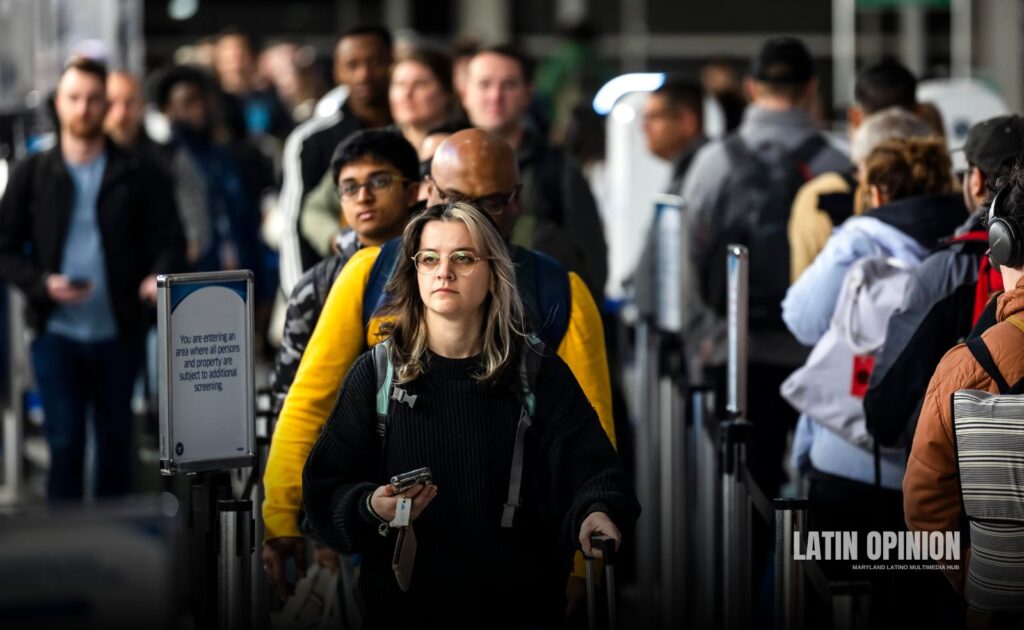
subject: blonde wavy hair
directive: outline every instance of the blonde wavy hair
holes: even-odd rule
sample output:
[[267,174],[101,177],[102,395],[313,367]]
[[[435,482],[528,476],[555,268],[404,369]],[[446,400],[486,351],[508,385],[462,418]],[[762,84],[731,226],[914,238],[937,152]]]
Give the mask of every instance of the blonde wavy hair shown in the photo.
[[432,221],[460,222],[466,225],[477,254],[483,258],[478,264],[485,265],[491,279],[489,294],[484,303],[482,362],[481,371],[474,377],[482,383],[493,384],[499,381],[516,358],[525,341],[524,308],[517,289],[515,271],[509,253],[497,227],[481,210],[466,202],[454,202],[432,206],[415,215],[405,228],[402,239],[402,253],[395,270],[385,289],[389,300],[375,315],[383,319],[377,334],[391,337],[391,359],[395,369],[395,382],[400,384],[414,380],[424,372],[427,341],[424,303],[420,295],[416,269],[412,259],[419,250],[423,228]]

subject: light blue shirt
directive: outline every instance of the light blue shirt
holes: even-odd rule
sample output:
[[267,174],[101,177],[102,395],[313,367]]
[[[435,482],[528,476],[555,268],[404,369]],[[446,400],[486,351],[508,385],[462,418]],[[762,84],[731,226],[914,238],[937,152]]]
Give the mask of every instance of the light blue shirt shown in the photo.
[[103,245],[97,214],[97,203],[108,156],[104,153],[91,162],[77,165],[64,162],[74,183],[73,207],[64,244],[61,273],[71,279],[82,279],[91,282],[92,289],[87,299],[79,304],[64,304],[58,305],[47,322],[47,331],[82,343],[107,341],[117,337],[117,327],[110,298]]

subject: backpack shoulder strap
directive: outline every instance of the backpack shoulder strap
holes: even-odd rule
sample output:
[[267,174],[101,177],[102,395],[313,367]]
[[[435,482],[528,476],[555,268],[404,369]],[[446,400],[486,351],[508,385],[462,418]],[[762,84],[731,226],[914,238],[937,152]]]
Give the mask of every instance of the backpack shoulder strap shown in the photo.
[[377,388],[376,395],[376,430],[382,444],[382,450],[386,442],[389,405],[394,374],[394,370],[390,354],[390,338],[372,347],[372,354],[375,370]]
[[515,439],[507,499],[503,509],[501,524],[502,529],[513,527],[515,513],[521,502],[521,492],[525,453],[525,434],[532,425],[532,421],[536,412],[536,402],[534,388],[545,348],[544,342],[531,335],[523,345],[520,354],[518,381],[518,394],[522,404]]
[[534,393],[534,389],[546,345],[541,339],[531,334],[526,340],[526,344],[522,353],[519,368],[519,384],[521,401],[529,416],[534,417],[536,410],[536,401]]
[[400,237],[388,241],[380,247],[380,252],[371,270],[363,296],[363,308],[362,317],[364,331],[368,325],[373,315],[386,301],[385,287],[396,269],[402,249]]
[[857,178],[857,174],[855,170],[847,170],[838,172],[839,175],[850,188],[851,194],[855,193],[859,185]]
[[974,358],[985,371],[993,380],[997,386],[1000,394],[1006,394],[1010,391],[1010,387],[996,365],[986,344],[981,336],[967,340],[967,346]]
[[528,316],[532,321],[536,335],[547,345],[557,348],[568,330],[572,303],[571,287],[567,270],[556,260],[539,252],[516,246],[513,252],[518,288]]

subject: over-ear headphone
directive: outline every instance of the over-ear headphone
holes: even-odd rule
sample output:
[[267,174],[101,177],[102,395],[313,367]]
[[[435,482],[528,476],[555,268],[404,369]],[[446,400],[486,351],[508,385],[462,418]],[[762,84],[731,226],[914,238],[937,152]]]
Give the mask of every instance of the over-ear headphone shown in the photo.
[[1018,221],[1010,216],[1002,216],[999,204],[1009,196],[1009,190],[1013,185],[1006,185],[996,193],[990,205],[988,217],[989,258],[993,266],[1005,266],[1013,268],[1018,268],[1024,266],[1024,246],[1019,237],[1024,234]]

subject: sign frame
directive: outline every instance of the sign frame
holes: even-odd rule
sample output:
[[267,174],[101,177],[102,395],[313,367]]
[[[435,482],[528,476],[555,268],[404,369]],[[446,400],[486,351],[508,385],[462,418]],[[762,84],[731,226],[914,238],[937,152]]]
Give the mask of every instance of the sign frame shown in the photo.
[[[249,270],[175,274],[158,275],[157,282],[159,415],[160,437],[160,467],[162,475],[171,475],[250,467],[255,463],[255,376],[253,355],[254,323],[254,298],[253,273]],[[172,288],[187,285],[225,284],[226,283],[244,283],[244,331],[245,349],[241,356],[244,365],[245,407],[245,419],[246,433],[243,454],[225,453],[219,456],[195,459],[182,459],[170,446],[176,444],[173,391],[174,387],[174,349],[176,345],[171,317],[173,308]]]

